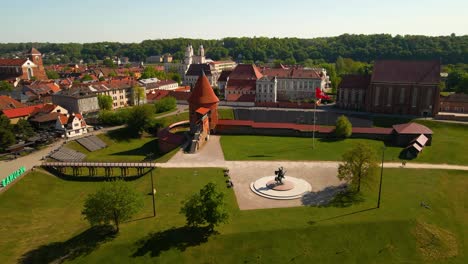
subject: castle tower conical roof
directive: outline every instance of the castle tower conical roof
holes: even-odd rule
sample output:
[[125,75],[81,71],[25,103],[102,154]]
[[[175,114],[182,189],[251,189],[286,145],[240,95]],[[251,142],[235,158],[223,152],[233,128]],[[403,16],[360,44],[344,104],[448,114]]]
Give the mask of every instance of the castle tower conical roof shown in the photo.
[[198,78],[198,79],[190,96],[188,100],[189,103],[202,105],[203,104],[211,104],[219,102],[218,98],[215,94],[211,86],[207,77],[203,74]]

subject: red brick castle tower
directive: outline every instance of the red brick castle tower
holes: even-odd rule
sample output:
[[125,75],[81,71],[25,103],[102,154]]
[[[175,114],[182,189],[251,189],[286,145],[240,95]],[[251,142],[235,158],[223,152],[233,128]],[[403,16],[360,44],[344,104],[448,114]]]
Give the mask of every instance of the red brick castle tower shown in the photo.
[[27,55],[28,55],[29,60],[33,62],[36,66],[37,64],[37,69],[34,69],[34,77],[39,80],[44,80],[48,79],[45,71],[42,59],[42,55],[37,49],[33,48],[31,48],[31,49]]
[[218,114],[217,109],[219,100],[212,88],[207,77],[203,73],[198,79],[192,91],[192,93],[188,100],[189,104],[190,126],[190,132],[192,136],[192,140],[189,152],[194,153],[208,141],[210,132],[212,130],[216,127],[218,120]]

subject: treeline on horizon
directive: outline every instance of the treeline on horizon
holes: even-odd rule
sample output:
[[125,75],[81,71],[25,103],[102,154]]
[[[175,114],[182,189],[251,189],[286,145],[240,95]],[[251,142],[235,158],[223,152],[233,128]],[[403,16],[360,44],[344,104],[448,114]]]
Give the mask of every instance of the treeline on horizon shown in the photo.
[[107,57],[122,56],[129,57],[131,61],[145,61],[146,57],[168,53],[172,54],[175,60],[182,60],[186,46],[191,43],[197,53],[199,45],[204,45],[206,56],[215,60],[230,58],[237,61],[246,62],[263,63],[275,60],[288,64],[311,62],[318,63],[334,63],[339,57],[348,58],[358,61],[369,63],[377,59],[440,59],[443,64],[468,64],[468,35],[460,36],[424,36],[408,35],[404,36],[384,34],[366,35],[355,35],[345,34],[339,36],[308,39],[292,38],[243,37],[239,38],[229,37],[218,40],[188,39],[189,38],[145,40],[140,43],[121,43],[115,42],[81,43],[8,43],[0,44],[0,57],[13,56],[34,47],[39,49],[45,56],[44,62],[47,64],[77,62],[82,59],[89,64]]

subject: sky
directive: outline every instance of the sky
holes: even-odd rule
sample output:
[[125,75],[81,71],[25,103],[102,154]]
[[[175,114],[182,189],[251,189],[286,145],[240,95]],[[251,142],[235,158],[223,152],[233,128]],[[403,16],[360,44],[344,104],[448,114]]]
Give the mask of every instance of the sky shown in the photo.
[[468,35],[468,1],[464,0],[329,0],[241,0],[225,1],[204,0],[200,1],[176,0],[93,0],[70,1],[58,0],[14,0],[12,1],[0,1],[0,43],[13,42],[80,42],[78,43],[103,41],[138,42],[148,39],[176,38],[180,37],[210,39],[220,39],[226,37],[291,37],[308,38],[334,36],[345,34],[366,34],[385,33],[395,35],[428,35],[432,36],[456,34],[457,35]]

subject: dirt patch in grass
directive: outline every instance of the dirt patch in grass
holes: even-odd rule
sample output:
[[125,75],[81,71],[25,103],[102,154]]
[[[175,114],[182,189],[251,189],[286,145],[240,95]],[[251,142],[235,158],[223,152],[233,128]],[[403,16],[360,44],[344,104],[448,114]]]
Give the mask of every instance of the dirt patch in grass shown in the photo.
[[457,240],[454,234],[449,231],[434,225],[433,225],[419,221],[417,221],[416,225],[413,231],[416,239],[418,249],[425,260],[441,260],[457,256],[458,254],[458,245]]

